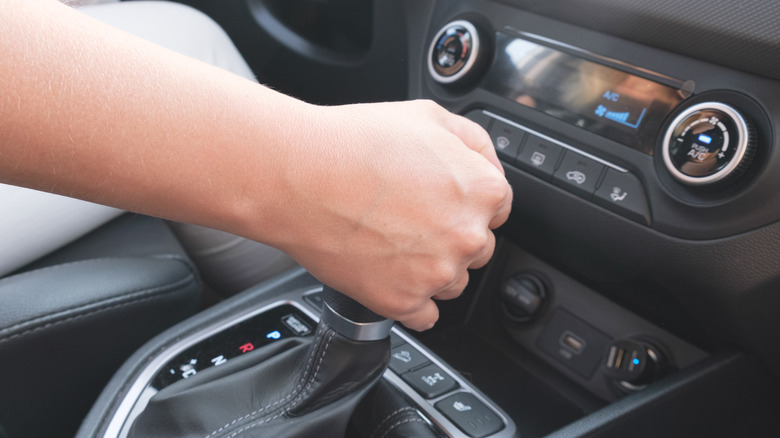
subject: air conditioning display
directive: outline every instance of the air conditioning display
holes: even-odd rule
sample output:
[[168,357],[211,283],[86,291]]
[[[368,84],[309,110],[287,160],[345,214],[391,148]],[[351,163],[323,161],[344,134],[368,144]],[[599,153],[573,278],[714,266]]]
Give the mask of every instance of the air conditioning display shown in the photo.
[[683,100],[684,93],[679,89],[579,57],[524,39],[499,32],[496,39],[496,54],[493,64],[481,86],[487,90],[525,106],[533,108],[559,119],[604,136],[651,155],[664,118]]

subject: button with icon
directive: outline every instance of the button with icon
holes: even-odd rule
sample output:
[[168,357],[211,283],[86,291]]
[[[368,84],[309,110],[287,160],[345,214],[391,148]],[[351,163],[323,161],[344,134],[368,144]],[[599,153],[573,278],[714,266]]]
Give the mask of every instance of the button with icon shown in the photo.
[[490,135],[497,154],[500,159],[510,164],[513,164],[521,148],[527,134],[525,132],[499,120],[495,120],[490,131]]
[[553,176],[554,182],[559,185],[582,196],[588,197],[595,191],[597,183],[605,166],[581,154],[567,150],[558,169]]
[[609,168],[595,195],[595,202],[606,208],[643,224],[650,225],[650,213],[643,186],[636,176],[628,172],[622,172]]
[[558,145],[533,134],[529,134],[524,147],[517,157],[515,164],[519,167],[544,179],[549,181],[555,169],[556,164],[563,151],[562,147]]
[[473,437],[484,437],[496,433],[504,428],[504,424],[500,417],[496,414],[472,394],[463,392],[459,392],[443,399],[434,406],[467,435]]
[[392,349],[389,365],[390,369],[399,375],[428,363],[428,359],[415,348],[407,344],[404,344]]

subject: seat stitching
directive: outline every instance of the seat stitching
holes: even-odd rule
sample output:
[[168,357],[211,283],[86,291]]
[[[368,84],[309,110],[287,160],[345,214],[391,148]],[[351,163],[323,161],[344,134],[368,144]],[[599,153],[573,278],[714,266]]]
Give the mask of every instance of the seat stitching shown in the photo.
[[[196,284],[200,284],[199,277],[185,261],[175,255],[168,257],[160,257],[169,260],[179,261],[184,265],[191,274],[173,283],[169,283],[152,289],[137,289],[118,292],[120,295],[115,296],[105,299],[99,299],[76,306],[60,310],[54,313],[36,317],[20,322],[4,328],[0,328],[0,334],[19,329],[21,327],[56,318],[65,314],[89,308],[96,305],[102,305],[107,303],[127,300],[129,294],[142,295],[146,293],[154,293],[160,290],[170,287],[178,287],[180,283],[188,282],[194,278]],[[66,263],[48,267],[11,276],[0,280],[0,284],[5,281],[13,278],[17,278],[31,274],[37,274],[43,271],[58,268],[79,264],[87,262],[110,260],[118,260],[123,258],[117,257],[105,257]]]
[[[2,330],[0,332],[11,332],[21,327],[33,325],[51,318],[56,318],[66,313],[77,312],[96,305],[97,304],[103,304],[101,306],[80,314],[74,315],[57,320],[52,320],[51,322],[0,338],[0,344],[36,331],[43,330],[54,326],[108,310],[134,304],[142,301],[159,297],[171,293],[179,291],[180,286],[191,282],[192,276],[187,277],[174,283],[149,289],[145,289],[129,292],[132,296],[126,295],[108,300],[94,302],[61,311],[56,314],[37,318],[20,323]],[[118,301],[123,302],[107,305],[104,304]],[[165,291],[159,295],[160,291]]]
[[158,254],[160,255],[146,256],[134,256],[130,255],[126,256],[117,256],[92,258],[57,264],[15,274],[0,278],[0,285],[6,282],[16,279],[29,276],[35,274],[74,265],[90,262],[110,260],[133,259],[162,259],[178,261],[185,265],[188,270],[197,278],[198,277],[197,273],[184,257],[174,254]]
[[28,276],[34,274],[51,270],[88,262],[116,259],[129,258],[134,258],[132,257],[100,257],[98,258],[94,258],[70,262],[48,266],[33,270],[11,275],[0,279],[0,284],[19,278]]

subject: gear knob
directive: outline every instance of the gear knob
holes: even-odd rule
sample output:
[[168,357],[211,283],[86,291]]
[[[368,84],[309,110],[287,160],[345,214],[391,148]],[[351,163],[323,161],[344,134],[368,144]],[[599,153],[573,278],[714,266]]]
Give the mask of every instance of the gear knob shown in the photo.
[[322,318],[333,330],[350,339],[357,341],[374,341],[386,338],[389,334],[394,322],[375,313],[351,298],[324,284],[323,289],[323,297],[324,303],[322,311]]

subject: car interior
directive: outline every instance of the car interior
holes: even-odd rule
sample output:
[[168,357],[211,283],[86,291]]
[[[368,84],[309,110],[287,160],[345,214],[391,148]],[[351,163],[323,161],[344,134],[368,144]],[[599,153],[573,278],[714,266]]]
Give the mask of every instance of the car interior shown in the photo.
[[780,122],[780,5],[771,0],[553,0],[180,0],[210,16],[224,28],[262,84],[321,106],[427,98],[478,123],[489,133],[515,195],[510,219],[496,231],[497,247],[488,266],[471,272],[470,283],[459,299],[438,302],[441,317],[433,329],[418,333],[378,317],[296,267],[232,296],[203,285],[196,267],[163,220],[128,213],[73,243],[0,280],[0,438],[249,437],[271,436],[420,437],[559,437],[780,436],[780,160],[776,135]]

